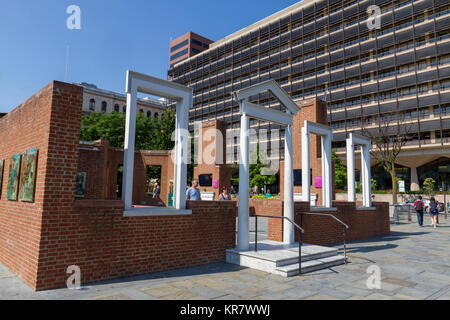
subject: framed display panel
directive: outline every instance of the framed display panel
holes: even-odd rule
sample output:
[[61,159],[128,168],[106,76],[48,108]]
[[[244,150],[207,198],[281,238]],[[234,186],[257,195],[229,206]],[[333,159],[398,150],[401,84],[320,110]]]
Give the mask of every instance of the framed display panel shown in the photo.
[[38,155],[38,149],[35,148],[27,151],[23,152],[21,160],[21,171],[19,187],[19,201],[32,202],[34,201],[35,188],[36,182],[37,159]]
[[16,154],[12,156],[11,155],[9,162],[9,177],[7,190],[8,190],[7,198],[10,200],[16,201],[18,197],[19,173],[20,175],[21,154]]

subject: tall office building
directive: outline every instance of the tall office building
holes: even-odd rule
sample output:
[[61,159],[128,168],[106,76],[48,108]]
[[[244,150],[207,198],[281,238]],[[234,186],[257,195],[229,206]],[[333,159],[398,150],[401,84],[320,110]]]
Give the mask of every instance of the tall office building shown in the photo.
[[184,60],[208,49],[210,44],[214,42],[193,32],[189,32],[184,35],[170,42],[170,52],[169,69],[171,69],[178,63]]
[[[433,177],[439,184],[450,183],[450,8],[448,0],[365,0],[361,1],[321,0],[304,0],[224,38],[210,45],[209,49],[179,63],[169,70],[170,79],[194,88],[194,104],[190,114],[191,127],[196,121],[219,119],[227,121],[229,130],[239,130],[240,122],[238,102],[233,100],[231,92],[270,79],[275,79],[299,104],[303,99],[320,98],[328,103],[327,119],[335,132],[334,146],[341,155],[346,155],[343,149],[348,132],[358,132],[362,128],[375,129],[387,118],[402,120],[401,126],[411,126],[410,139],[398,159],[398,174],[406,183],[407,189],[418,190],[426,177]],[[381,168],[373,164],[372,171],[381,188],[391,188],[390,178]],[[379,29],[370,28],[368,8],[373,5],[378,6],[381,12]],[[267,93],[250,98],[253,102],[276,108],[281,108]],[[252,120],[250,125],[256,128],[277,128],[273,124]],[[230,141],[229,152],[235,152],[239,141]],[[284,143],[279,143],[282,156]]]

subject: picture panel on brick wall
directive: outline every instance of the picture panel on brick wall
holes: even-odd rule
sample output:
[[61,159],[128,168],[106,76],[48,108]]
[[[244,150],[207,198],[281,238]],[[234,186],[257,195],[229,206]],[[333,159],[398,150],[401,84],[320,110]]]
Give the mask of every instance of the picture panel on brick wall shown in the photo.
[[21,154],[16,154],[12,156],[11,157],[9,161],[9,168],[10,168],[8,184],[8,192],[7,196],[8,200],[12,200],[16,202],[17,198],[19,180],[20,166]]
[[22,156],[21,167],[22,172],[20,176],[19,191],[19,201],[32,202],[34,201],[34,199],[36,176],[38,149],[35,148],[24,152]]

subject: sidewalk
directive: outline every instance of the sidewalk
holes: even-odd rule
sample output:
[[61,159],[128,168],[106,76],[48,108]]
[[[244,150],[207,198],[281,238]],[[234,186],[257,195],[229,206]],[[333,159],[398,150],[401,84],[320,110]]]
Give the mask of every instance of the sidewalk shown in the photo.
[[[450,300],[450,223],[442,215],[438,229],[427,226],[420,228],[414,223],[391,224],[391,235],[348,244],[349,264],[343,265],[300,276],[285,278],[224,263],[206,266],[127,278],[88,285],[79,290],[61,289],[35,293],[0,263],[0,299],[86,299],[90,300],[161,299],[237,299],[281,299],[285,300],[294,299],[436,299]],[[377,265],[381,270],[381,290],[368,289],[366,283],[370,275],[366,273],[368,266]]]

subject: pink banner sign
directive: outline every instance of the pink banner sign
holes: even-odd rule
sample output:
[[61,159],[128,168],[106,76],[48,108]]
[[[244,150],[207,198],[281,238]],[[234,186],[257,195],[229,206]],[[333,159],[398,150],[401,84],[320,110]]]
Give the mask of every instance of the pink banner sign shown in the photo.
[[213,183],[213,188],[216,188],[217,190],[218,186],[218,180],[214,180]]
[[323,184],[322,183],[322,177],[320,176],[316,177],[315,178],[315,182],[314,186],[317,188],[322,188]]

